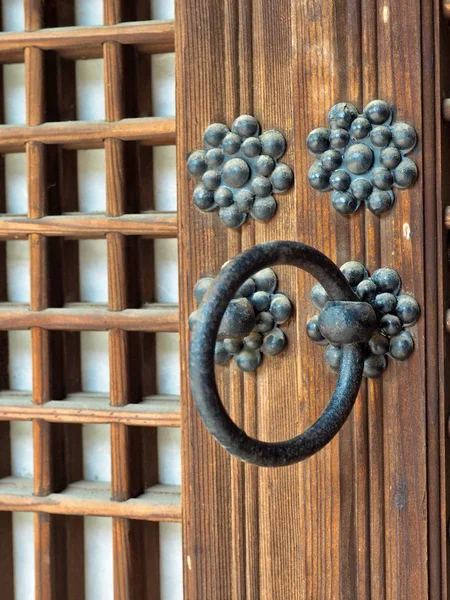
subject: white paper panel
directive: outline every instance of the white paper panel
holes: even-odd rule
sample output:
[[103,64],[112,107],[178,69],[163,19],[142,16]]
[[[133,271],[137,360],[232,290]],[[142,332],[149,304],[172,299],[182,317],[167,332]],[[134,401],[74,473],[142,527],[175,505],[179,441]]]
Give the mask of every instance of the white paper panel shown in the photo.
[[6,124],[25,124],[26,120],[25,87],[25,68],[24,64],[8,64],[3,66],[4,88],[4,115]]
[[174,0],[151,0],[151,18],[157,20],[174,19]]
[[106,239],[96,239],[94,240],[79,240],[79,247],[80,275],[80,300],[88,302],[107,303],[108,299],[107,251],[107,244]]
[[173,116],[175,113],[175,57],[173,53],[159,54],[152,56],[152,95],[153,111],[156,116]]
[[9,349],[9,374],[10,390],[32,391],[32,372],[31,349],[31,335],[30,331],[8,331]]
[[12,214],[27,214],[28,207],[27,196],[26,158],[25,153],[5,154],[5,182],[6,204],[6,212]]
[[83,478],[89,481],[111,481],[111,455],[110,432],[110,425],[89,424],[82,426],[83,440]]
[[106,212],[106,177],[105,154],[104,149],[86,149],[77,152],[78,182],[78,208],[80,212],[89,213],[102,212]]
[[25,240],[17,241],[6,241],[7,272],[7,295],[8,301],[26,303],[30,303],[30,266],[29,243]]
[[114,596],[113,589],[113,566],[112,543],[112,520],[109,518],[95,517],[85,517],[84,524],[85,576],[86,578],[85,588],[86,592],[86,600],[113,600]]
[[[161,600],[182,600],[183,596],[182,579],[182,547],[181,543],[182,531],[182,526],[178,523],[161,523],[159,527],[160,533],[160,553],[161,575]],[[213,600],[212,598],[207,600]]]
[[24,31],[24,4],[23,0],[2,0],[1,4],[2,22],[2,31]]
[[103,59],[91,59],[89,60],[82,60],[76,61],[76,88],[77,118],[80,120],[105,120],[105,114],[104,78],[103,67]]
[[34,600],[35,596],[34,590],[35,586],[34,545],[34,514],[26,512],[13,513],[13,551],[14,573],[14,590],[16,600]]
[[103,22],[103,0],[75,0],[75,24],[87,26],[94,25],[101,25]]

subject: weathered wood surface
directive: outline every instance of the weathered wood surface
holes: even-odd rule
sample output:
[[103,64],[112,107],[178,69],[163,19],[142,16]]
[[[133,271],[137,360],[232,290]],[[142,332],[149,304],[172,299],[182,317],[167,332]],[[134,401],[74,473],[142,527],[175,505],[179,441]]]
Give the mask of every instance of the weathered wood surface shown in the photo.
[[[185,358],[188,353],[187,315],[194,307],[192,288],[200,276],[217,272],[226,260],[255,243],[279,239],[296,239],[313,245],[340,264],[350,259],[364,261],[370,270],[386,264],[401,271],[405,290],[414,294],[423,307],[423,317],[412,330],[417,348],[410,361],[391,364],[382,380],[364,384],[351,417],[338,437],[325,450],[303,464],[279,470],[258,469],[232,460],[208,435],[196,413],[190,393],[186,361],[182,368],[183,393],[182,418],[184,465],[185,592],[188,599],[267,600],[274,598],[361,600],[396,600],[400,598],[439,599],[446,585],[441,547],[443,498],[440,487],[442,435],[439,413],[444,398],[435,391],[439,371],[438,338],[443,328],[436,318],[436,293],[439,280],[436,240],[437,223],[433,123],[436,118],[434,58],[434,14],[429,2],[357,0],[279,0],[236,1],[180,0],[176,17],[177,79],[177,137],[179,172],[179,247],[181,286],[180,327]],[[361,210],[352,217],[335,214],[326,195],[316,193],[307,183],[307,172],[312,162],[304,143],[311,129],[327,124],[327,110],[337,101],[350,101],[360,108],[377,96],[394,104],[398,118],[414,123],[421,140],[413,155],[422,175],[409,191],[397,191],[395,210],[379,218]],[[284,161],[295,170],[295,189],[278,198],[278,213],[269,223],[247,222],[240,232],[222,228],[215,214],[199,213],[191,201],[193,186],[184,167],[187,154],[201,146],[204,127],[213,122],[230,123],[243,112],[255,115],[264,129],[280,129],[289,142]],[[313,347],[305,335],[305,321],[315,311],[309,301],[311,277],[279,267],[280,288],[294,300],[296,311],[287,328],[289,348],[279,359],[267,360],[255,375],[240,375],[235,367],[217,368],[220,392],[233,417],[250,433],[268,441],[288,438],[309,426],[325,407],[336,380],[324,368],[321,348]]]
[[175,141],[175,119],[171,117],[148,117],[144,118],[124,118],[116,122],[100,121],[85,121],[47,122],[41,125],[0,125],[0,151],[5,152],[23,151],[24,145],[31,141],[44,144],[57,144],[67,149],[102,148],[104,139],[116,139],[124,141],[137,140],[142,141],[153,146],[164,145],[173,145]]
[[70,484],[61,493],[52,493],[45,496],[37,496],[32,494],[32,484],[23,478],[7,477],[0,481],[0,511],[28,511],[43,515],[44,519],[47,515],[68,515],[112,517],[116,518],[149,521],[179,522],[181,518],[181,496],[179,486],[163,485],[159,484],[146,489],[137,497],[120,502],[110,500],[111,492],[109,485],[101,482],[80,481]]
[[0,59],[2,63],[23,61],[23,53],[26,48],[34,47],[43,50],[54,50],[66,58],[73,60],[87,58],[98,58],[103,57],[102,45],[106,42],[114,42],[127,45],[133,45],[140,49],[153,54],[174,51],[174,25],[172,21],[155,21],[151,22],[118,23],[105,26],[89,27],[82,26],[41,29],[23,32],[2,32],[0,39]]
[[115,310],[107,309],[106,305],[81,303],[69,304],[62,308],[47,308],[40,310],[30,310],[27,306],[13,303],[1,303],[0,308],[0,330],[21,330],[39,327],[49,330],[66,331],[105,331],[115,328],[119,328],[125,331],[166,332],[178,332],[178,305],[167,305],[149,304],[137,309],[129,308],[121,310]]
[[46,216],[33,219],[23,216],[3,215],[0,220],[0,240],[25,239],[33,233],[39,233],[48,237],[63,237],[77,239],[93,239],[104,238],[109,233],[118,233],[124,235],[133,235],[154,238],[173,238],[177,236],[177,217],[176,212],[151,211],[146,213],[136,214],[127,214],[115,217],[110,217],[104,214],[89,214],[83,213]]

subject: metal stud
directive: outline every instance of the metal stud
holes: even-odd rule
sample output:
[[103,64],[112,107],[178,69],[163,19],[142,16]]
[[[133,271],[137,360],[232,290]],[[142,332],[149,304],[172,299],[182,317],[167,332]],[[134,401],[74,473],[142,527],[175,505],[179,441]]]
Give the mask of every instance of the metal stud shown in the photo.
[[187,163],[188,172],[199,182],[194,191],[193,198],[195,206],[203,212],[212,212],[218,210],[220,219],[225,226],[236,229],[243,225],[249,214],[257,221],[265,221],[273,217],[277,209],[277,203],[273,195],[286,192],[293,185],[293,171],[286,165],[277,161],[286,151],[286,142],[282,134],[274,129],[260,133],[260,127],[256,119],[250,115],[241,115],[234,122],[230,130],[226,125],[219,123],[209,124],[204,133],[205,150],[196,150],[189,157]]
[[[276,275],[272,269],[268,268],[256,273],[241,286],[234,298],[228,306],[221,323],[215,350],[215,364],[225,364],[233,357],[237,366],[244,371],[254,371],[261,363],[263,355],[274,356],[280,353],[286,345],[286,338],[279,326],[288,320],[292,312],[292,304],[284,294],[276,291],[278,283]],[[192,331],[201,315],[202,302],[214,282],[214,277],[202,277],[194,287],[194,296],[199,306],[191,315],[189,321],[189,326]]]
[[[391,268],[380,268],[370,276],[363,264],[353,261],[343,264],[341,270],[361,301],[370,305],[375,311],[376,318],[375,331],[365,345],[364,375],[369,378],[380,377],[388,365],[388,357],[397,361],[406,360],[414,350],[414,340],[407,328],[415,324],[420,314],[419,305],[414,297],[401,291],[402,282],[398,272]],[[341,344],[328,334],[324,323],[327,311],[331,325],[336,325],[337,317],[332,314],[333,304],[328,298],[324,289],[319,283],[311,289],[311,301],[320,312],[312,316],[306,324],[306,331],[309,338],[316,343],[325,346],[325,360],[329,368],[335,372],[339,371],[341,351]],[[371,113],[371,119],[376,118],[376,113]],[[349,316],[347,322],[353,322]]]
[[383,100],[374,100],[365,107],[362,114],[350,103],[341,102],[332,107],[328,116],[329,128],[319,127],[309,134],[306,144],[309,151],[319,160],[310,167],[308,178],[311,186],[318,191],[327,191],[334,188],[331,199],[333,207],[342,214],[351,214],[357,211],[362,201],[375,214],[380,215],[392,208],[395,200],[393,188],[406,189],[415,183],[418,174],[417,167],[411,159],[405,157],[417,144],[417,133],[412,125],[402,122],[393,123],[393,107]]

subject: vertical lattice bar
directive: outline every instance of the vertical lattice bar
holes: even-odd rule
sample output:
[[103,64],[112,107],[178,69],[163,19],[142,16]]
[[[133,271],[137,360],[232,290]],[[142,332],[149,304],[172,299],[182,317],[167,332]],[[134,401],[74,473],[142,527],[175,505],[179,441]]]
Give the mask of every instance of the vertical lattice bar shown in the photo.
[[[35,530],[36,599],[83,598],[83,582],[79,583],[72,577],[72,586],[68,585],[68,564],[73,562],[73,544],[69,552],[68,537],[75,540],[79,539],[77,524],[71,519],[59,516],[35,514]],[[71,451],[68,427],[35,420],[33,426],[34,478],[34,494],[42,496],[61,491],[66,486],[71,475],[75,477],[79,474],[67,455]],[[33,379],[33,401],[38,404],[63,397],[64,388],[61,359],[62,353],[61,334],[33,327],[31,331]],[[54,175],[55,153],[50,154],[42,143],[30,141],[26,146],[29,209],[28,213],[31,218],[40,218],[49,212],[48,176],[50,172]],[[51,303],[52,292],[49,279],[54,278],[53,287],[61,286],[61,272],[54,272],[54,263],[50,257],[49,240],[37,233],[30,236],[31,297],[30,302],[31,310],[45,310]],[[33,126],[45,122],[47,109],[45,83],[45,55],[42,50],[32,47],[25,50],[26,93],[27,103],[27,124]],[[39,1],[31,0],[25,2],[25,19],[27,29],[34,30],[45,26],[43,11],[45,6]],[[78,573],[83,573],[79,557],[77,561]],[[67,526],[70,520],[70,532]]]
[[[142,597],[159,598],[159,561],[153,559],[158,556],[158,524],[142,524],[125,519],[115,518],[113,523],[114,594],[116,599],[138,599]],[[123,501],[140,493],[146,485],[153,483],[146,476],[142,458],[148,444],[156,449],[156,432],[143,430],[114,422],[111,427],[112,477],[112,498],[117,501]],[[139,341],[137,335],[114,329],[109,332],[110,377],[110,400],[112,405],[117,406],[139,401],[142,395]],[[139,304],[137,259],[138,239],[127,239],[121,234],[107,234],[108,260],[108,293],[110,310],[121,310]],[[107,211],[109,216],[118,216],[128,212],[136,194],[136,185],[128,167],[131,161],[136,164],[136,146],[117,139],[109,139],[105,141],[107,191]],[[115,42],[106,42],[103,47],[104,65],[106,120],[115,121],[130,116],[127,100],[133,92],[127,87],[135,64],[129,50]],[[104,21],[107,26],[124,20],[126,3],[119,0],[111,0],[104,3]]]
[[[14,600],[14,581],[12,513],[3,511],[0,515],[0,588],[2,592],[2,597],[6,600]],[[4,421],[0,426],[0,479],[11,474],[10,424]],[[9,382],[8,365],[9,361],[8,332],[2,331],[0,335],[0,390],[9,389]],[[1,244],[0,249],[0,302],[7,302],[6,257],[6,244]],[[0,155],[0,212],[6,212],[5,163],[4,156]],[[0,123],[4,123],[3,86],[3,70],[0,64]],[[0,11],[0,29],[2,24]]]

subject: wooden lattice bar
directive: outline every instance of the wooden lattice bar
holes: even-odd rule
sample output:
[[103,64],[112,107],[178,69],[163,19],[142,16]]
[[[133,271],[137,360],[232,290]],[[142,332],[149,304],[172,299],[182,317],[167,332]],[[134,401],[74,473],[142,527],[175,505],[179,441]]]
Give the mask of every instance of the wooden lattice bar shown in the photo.
[[[31,296],[29,305],[8,301],[5,275],[0,280],[0,349],[7,365],[8,331],[31,329],[33,388],[30,393],[9,390],[7,369],[0,373],[0,451],[0,533],[9,551],[1,562],[2,599],[14,599],[12,548],[12,512],[34,512],[36,584],[36,599],[84,599],[84,516],[110,517],[113,521],[114,596],[118,599],[159,598],[159,521],[181,522],[181,495],[179,486],[160,485],[158,480],[157,427],[180,427],[180,397],[156,394],[156,332],[178,332],[178,306],[158,303],[154,294],[153,239],[177,237],[177,214],[154,210],[152,164],[154,146],[175,144],[175,118],[153,116],[151,101],[151,54],[174,52],[174,25],[172,21],[150,21],[149,2],[104,1],[104,26],[75,27],[73,3],[44,3],[39,0],[25,0],[25,31],[0,34],[0,64],[24,63],[26,78],[26,124],[0,126],[0,213],[6,213],[4,202],[4,153],[26,153],[28,190],[28,215],[0,214],[0,263],[6,265],[6,240],[29,240]],[[107,202],[106,212],[89,214],[78,212],[77,150],[105,149]],[[79,240],[106,238],[108,262],[108,304],[80,302]],[[105,121],[77,121],[75,71],[75,60],[104,58]],[[110,393],[91,393],[82,391],[80,335],[84,331],[109,331]],[[110,483],[84,481],[81,425],[91,423],[110,424],[112,471]],[[11,476],[9,426],[10,421],[33,421],[34,480]]]
[[2,33],[0,37],[0,64],[22,62],[25,48],[32,47],[44,50],[56,50],[61,56],[72,59],[99,58],[103,56],[102,45],[106,42],[115,42],[125,45],[132,45],[137,47],[140,51],[154,54],[174,51],[174,27],[172,21],[155,21],[151,22],[144,22],[122,23],[110,26],[88,27],[75,27],[40,29],[36,31]]
[[128,426],[165,427],[180,427],[180,402],[179,397],[172,395],[161,395],[145,397],[138,403],[112,407],[109,395],[99,393],[93,394],[85,393],[69,394],[63,403],[58,400],[51,400],[41,405],[34,403],[30,394],[19,392],[2,391],[0,395],[0,421],[27,421],[33,419],[58,423],[91,423],[104,424],[116,422],[120,422]]
[[130,235],[155,238],[175,238],[177,233],[177,220],[176,213],[170,212],[151,211],[143,214],[128,214],[116,217],[112,217],[102,214],[53,215],[35,219],[19,216],[3,216],[0,222],[0,240],[17,239],[26,239],[30,234],[39,233],[48,237],[54,236],[78,239],[87,238],[91,239],[104,237],[109,233],[118,233],[124,235]]
[[144,490],[142,494],[123,502],[115,502],[110,500],[110,493],[109,486],[96,482],[83,481],[68,485],[62,493],[54,493],[44,496],[33,495],[31,486],[21,478],[9,477],[0,480],[0,511],[30,511],[43,516],[45,525],[48,515],[63,515],[98,516],[147,521],[154,521],[179,522],[181,519],[180,486],[156,485]]
[[148,117],[140,119],[135,118],[123,119],[117,122],[92,121],[60,122],[54,123],[50,122],[40,125],[33,126],[25,125],[8,125],[0,128],[0,151],[5,152],[22,151],[26,143],[30,141],[41,142],[47,144],[57,144],[68,149],[76,149],[99,148],[103,147],[103,140],[112,138],[122,140],[138,140],[153,146],[175,144],[175,119],[168,117]]
[[108,310],[105,305],[80,303],[68,304],[63,308],[49,308],[38,311],[31,310],[25,305],[10,303],[0,304],[0,330],[20,330],[38,327],[49,330],[84,331],[106,331],[117,327],[125,331],[166,332],[178,332],[178,310],[176,305],[148,305],[138,309]]
[[[118,598],[137,598],[144,595],[148,583],[154,596],[159,597],[159,545],[157,524],[149,525],[146,530],[125,518],[114,518],[113,523],[113,549],[114,587]],[[147,480],[151,485],[158,481],[157,463],[156,430],[131,429],[124,423],[114,421],[111,426],[112,479],[111,484],[112,499],[123,503],[141,493]],[[136,85],[136,58],[122,44],[115,41],[108,41],[103,44],[106,121],[114,123],[128,117],[137,112],[137,102],[129,92]],[[138,370],[142,350],[135,333],[114,327],[109,334],[109,347],[111,378],[110,393],[111,406],[119,407],[138,402],[142,394],[142,384]],[[140,304],[140,293],[135,284],[140,272],[136,268],[138,249],[136,238],[127,239],[120,232],[107,233],[109,301],[109,311],[123,311]],[[107,138],[105,142],[106,166],[107,212],[109,217],[119,217],[129,212],[134,212],[139,192],[135,184],[136,178],[127,168],[128,164],[138,164],[138,149],[135,143],[130,144],[119,138]],[[114,25],[123,19],[126,2],[119,0],[107,0],[104,4],[104,21],[106,25]],[[146,536],[157,551],[146,557]],[[154,365],[146,363],[146,368],[154,370]]]
[[[70,551],[66,543],[68,533],[65,520],[45,513],[35,513],[35,543],[36,598],[55,599],[67,594],[67,564]],[[68,465],[64,459],[65,427],[36,419],[33,423],[33,441],[34,471],[33,494],[38,497],[61,492],[68,483]],[[43,404],[52,397],[63,398],[61,365],[53,363],[60,355],[61,335],[33,326],[31,333],[33,384],[33,401],[37,404]],[[49,209],[48,184],[49,165],[51,158],[41,142],[30,140],[25,147],[27,163],[28,203],[28,217],[39,218],[47,214]],[[46,104],[47,91],[45,87],[45,55],[39,48],[27,47],[24,53],[26,88],[26,107],[27,123],[31,128],[42,123],[52,108]],[[32,234],[29,239],[30,247],[31,292],[30,305],[31,310],[39,311],[48,308],[51,302],[49,245],[46,238],[39,234]],[[42,10],[32,1],[24,2],[26,28],[32,30],[41,28],[44,24]],[[78,556],[77,566],[82,572],[83,564]]]

